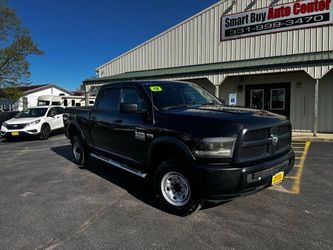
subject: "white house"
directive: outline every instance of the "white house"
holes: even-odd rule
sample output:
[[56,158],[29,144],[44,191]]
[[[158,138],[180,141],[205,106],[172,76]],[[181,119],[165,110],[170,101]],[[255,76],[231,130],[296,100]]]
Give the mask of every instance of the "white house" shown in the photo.
[[46,84],[44,85],[37,85],[23,86],[18,88],[23,92],[23,96],[16,102],[14,103],[10,100],[4,98],[4,91],[0,89],[0,108],[4,109],[5,110],[16,110],[21,111],[25,109],[30,107],[37,106],[37,100],[39,96],[45,95],[68,96],[74,95],[69,91],[58,86],[54,84]]

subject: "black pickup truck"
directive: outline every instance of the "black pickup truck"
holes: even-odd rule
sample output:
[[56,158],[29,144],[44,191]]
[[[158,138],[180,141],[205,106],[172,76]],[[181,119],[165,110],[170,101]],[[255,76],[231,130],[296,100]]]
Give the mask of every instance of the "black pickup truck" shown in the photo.
[[162,206],[170,212],[182,215],[187,215],[199,209],[204,201],[220,202],[256,192],[282,181],[285,175],[289,173],[294,164],[294,154],[291,144],[291,124],[285,117],[262,110],[258,110],[223,106],[216,97],[192,83],[169,81],[131,81],[105,85],[100,89],[94,108],[68,108],[64,116],[66,135],[71,140],[74,162],[84,167],[91,158],[103,161],[137,176],[148,179],[152,182],[155,195]]

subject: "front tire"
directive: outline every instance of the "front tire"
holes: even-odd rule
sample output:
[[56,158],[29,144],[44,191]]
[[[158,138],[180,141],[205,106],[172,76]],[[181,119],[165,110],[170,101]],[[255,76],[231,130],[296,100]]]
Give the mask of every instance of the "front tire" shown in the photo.
[[90,158],[90,153],[86,146],[83,143],[83,142],[79,136],[75,135],[72,140],[72,151],[73,159],[74,163],[78,165],[82,168],[86,166],[89,162]]
[[46,140],[50,137],[51,129],[49,125],[47,124],[43,124],[41,128],[41,130],[39,138],[41,140]]
[[155,173],[153,181],[154,183],[154,189],[155,195],[161,206],[167,211],[173,214],[182,216],[186,216],[191,214],[199,210],[203,204],[203,202],[197,195],[196,189],[192,182],[190,177],[186,170],[182,168],[183,164],[182,162],[175,160],[169,160],[160,164]]

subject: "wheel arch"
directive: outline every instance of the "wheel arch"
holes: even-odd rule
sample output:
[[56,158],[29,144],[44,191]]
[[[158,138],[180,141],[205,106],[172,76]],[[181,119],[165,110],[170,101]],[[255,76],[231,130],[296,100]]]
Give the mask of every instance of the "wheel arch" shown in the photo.
[[75,135],[78,135],[83,141],[84,139],[84,138],[83,134],[81,130],[78,126],[73,123],[69,124],[67,131],[67,132],[68,137],[71,141],[72,139]]
[[174,158],[176,157],[189,162],[196,159],[195,158],[191,151],[185,143],[180,140],[176,138],[165,136],[167,137],[160,137],[154,140],[151,144],[148,150],[148,168],[150,172],[157,168],[158,164],[165,160]]

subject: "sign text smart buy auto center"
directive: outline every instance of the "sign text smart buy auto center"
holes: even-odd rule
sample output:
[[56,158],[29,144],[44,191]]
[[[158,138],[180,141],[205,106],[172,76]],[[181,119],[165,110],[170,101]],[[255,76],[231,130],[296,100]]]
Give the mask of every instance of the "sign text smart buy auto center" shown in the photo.
[[310,27],[328,25],[333,23],[333,5],[331,0],[308,0],[304,1],[301,1],[278,5],[246,12],[236,14],[223,16],[221,19],[221,41],[259,35],[296,29],[300,29]]

